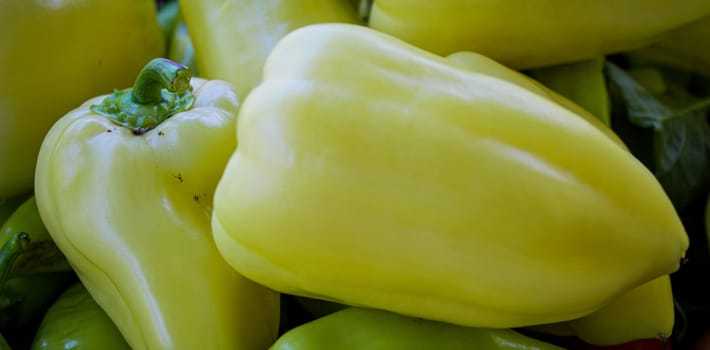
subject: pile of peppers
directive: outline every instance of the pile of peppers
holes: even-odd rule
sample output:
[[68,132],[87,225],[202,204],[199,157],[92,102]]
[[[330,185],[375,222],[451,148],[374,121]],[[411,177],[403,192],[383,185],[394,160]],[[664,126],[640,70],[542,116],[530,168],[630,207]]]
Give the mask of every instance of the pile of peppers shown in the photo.
[[0,349],[217,349],[258,350],[461,349],[622,350],[703,349],[710,341],[710,240],[710,44],[710,3],[706,0],[669,1],[469,0],[224,0],[40,1],[0,0],[0,73],[8,80],[0,86]]

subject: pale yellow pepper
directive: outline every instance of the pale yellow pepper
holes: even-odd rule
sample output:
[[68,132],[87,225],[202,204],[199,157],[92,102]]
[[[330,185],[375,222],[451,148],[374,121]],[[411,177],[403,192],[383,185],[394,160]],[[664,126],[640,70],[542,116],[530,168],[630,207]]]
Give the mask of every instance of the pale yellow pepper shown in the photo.
[[231,158],[216,190],[212,225],[218,249],[235,269],[250,279],[279,291],[470,326],[511,327],[554,322],[582,317],[606,305],[613,298],[644,283],[677,270],[689,242],[677,213],[654,175],[606,132],[600,121],[595,125],[544,95],[542,91],[532,91],[501,77],[501,71],[476,71],[366,27],[343,24],[318,24],[295,30],[278,43],[266,61],[263,82],[248,95],[239,113],[238,130],[239,146]]

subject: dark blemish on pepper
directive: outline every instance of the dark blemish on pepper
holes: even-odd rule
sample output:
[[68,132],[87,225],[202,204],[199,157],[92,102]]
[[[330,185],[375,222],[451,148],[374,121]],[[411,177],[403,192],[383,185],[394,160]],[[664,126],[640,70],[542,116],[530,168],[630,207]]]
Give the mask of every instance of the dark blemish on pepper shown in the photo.
[[200,195],[195,194],[193,197],[194,200],[198,202],[199,202],[200,197],[198,196]]
[[175,176],[173,177],[177,178],[180,183],[182,183],[183,182],[183,178],[181,174],[182,173],[179,173]]

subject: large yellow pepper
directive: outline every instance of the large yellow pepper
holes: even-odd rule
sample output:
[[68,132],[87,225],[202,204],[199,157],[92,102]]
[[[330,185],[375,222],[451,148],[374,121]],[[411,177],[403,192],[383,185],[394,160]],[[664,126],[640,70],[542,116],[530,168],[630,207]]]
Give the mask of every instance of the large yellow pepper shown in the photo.
[[133,349],[264,349],[274,341],[278,329],[279,301],[278,294],[243,278],[226,263],[217,250],[210,229],[213,191],[229,156],[236,146],[235,121],[239,101],[230,83],[192,78],[185,67],[166,60],[157,59],[149,63],[139,77],[134,88],[91,99],[59,120],[50,130],[41,147],[37,164],[36,197],[40,215],[53,239],[76,271],[83,284],[114,322]]
[[689,242],[675,209],[652,174],[624,148],[590,122],[542,95],[483,71],[477,72],[366,27],[343,24],[318,24],[296,30],[280,41],[266,60],[263,82],[250,93],[239,111],[238,132],[239,144],[216,189],[212,225],[218,248],[231,265],[248,278],[282,292],[386,310],[468,326],[511,327],[554,322],[587,315],[630,289],[676,270]]
[[200,76],[211,79],[222,79],[232,83],[241,98],[245,97],[252,88],[258,84],[261,78],[263,63],[273,46],[290,31],[308,24],[324,22],[343,22],[354,23],[361,21],[353,4],[344,0],[179,0],[197,55],[197,63]]
[[710,0],[687,0],[682,2],[666,0],[638,0],[628,1],[606,0],[463,0],[375,0],[370,12],[369,25],[376,29],[393,35],[427,50],[444,55],[459,51],[474,51],[490,57],[504,64],[517,68],[530,68],[590,59],[598,56],[642,47],[659,39],[664,33],[710,14]]
[[0,75],[3,79],[0,89],[0,199],[31,192],[36,159],[42,139],[53,123],[67,112],[90,97],[111,92],[117,86],[129,86],[146,61],[163,53],[164,47],[163,36],[156,18],[155,2],[151,0],[105,1],[74,0],[48,1],[0,0]]

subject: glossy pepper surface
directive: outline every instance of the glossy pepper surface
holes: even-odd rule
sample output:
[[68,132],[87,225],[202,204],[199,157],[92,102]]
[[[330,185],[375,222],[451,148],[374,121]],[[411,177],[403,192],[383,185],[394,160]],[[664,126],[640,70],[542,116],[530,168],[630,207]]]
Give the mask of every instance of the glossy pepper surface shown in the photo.
[[25,200],[27,196],[23,195],[14,196],[9,198],[0,199],[0,226],[10,217],[20,204]]
[[[599,77],[591,77],[585,66],[581,75],[575,67],[569,68],[575,76],[582,75],[584,80],[592,80],[593,87],[578,87],[579,90],[585,90],[585,100],[595,108],[581,108],[581,103],[577,103],[548,87],[542,83],[519,72],[511,69],[483,55],[468,51],[460,51],[445,57],[461,68],[501,79],[525,89],[560,105],[584,119],[597,128],[623,149],[627,149],[622,141],[608,126],[603,119],[590,111],[600,109],[599,105],[605,105],[604,96],[599,96],[607,92],[598,85],[604,83],[598,81]],[[563,88],[559,88],[563,84],[560,80],[567,80],[571,78],[567,76],[563,78],[558,77],[556,82],[550,85],[562,90],[573,89],[574,82]],[[547,82],[556,78],[543,72],[547,76],[543,81]],[[560,68],[550,67],[545,71],[554,71]]]
[[681,2],[666,0],[601,1],[557,0],[452,0],[436,1],[374,0],[368,22],[371,27],[400,38],[412,44],[443,56],[458,51],[474,51],[485,55],[513,68],[531,68],[590,59],[598,56],[642,47],[656,41],[665,33],[710,14],[710,2],[703,0],[693,0]]
[[599,346],[608,346],[625,344],[639,339],[656,340],[661,344],[669,340],[672,334],[675,318],[675,311],[670,276],[665,275],[635,288],[615,298],[601,308],[590,314],[580,318],[559,323],[543,325],[537,325],[529,327],[535,331],[562,336],[575,336],[588,344]]
[[464,327],[408,317],[380,310],[356,308],[350,307],[320,318],[290,330],[279,338],[269,350],[321,350],[344,349],[431,350],[454,350],[475,349],[498,350],[508,349],[525,350],[562,350],[562,348],[528,337],[509,329],[488,329]]
[[81,283],[75,283],[62,293],[45,314],[34,338],[31,350],[78,349],[129,350],[131,349],[119,331],[103,309],[99,306]]
[[[368,28],[344,24],[318,24],[295,30],[279,42],[266,61],[263,82],[251,92],[240,109],[238,127],[239,146],[230,160],[216,190],[212,226],[219,251],[243,275],[275,290],[471,326],[510,327],[553,322],[585,316],[607,303],[609,299],[643,283],[676,270],[689,242],[674,208],[653,175],[625,149],[592,123],[545,97],[493,75],[477,72]],[[607,169],[615,169],[612,180]]]
[[197,66],[200,76],[211,79],[222,79],[230,82],[234,85],[239,97],[244,98],[251,89],[258,84],[261,78],[263,63],[273,46],[285,35],[292,30],[312,23],[331,22],[339,22],[356,23],[360,21],[354,5],[345,0],[179,0],[197,55]]
[[213,191],[229,156],[236,146],[235,121],[239,100],[228,82],[193,78],[186,67],[164,59],[155,59],[148,64],[137,80],[134,88],[91,99],[63,117],[53,126],[42,145],[37,168],[36,196],[40,213],[52,237],[75,269],[82,282],[115,323],[133,349],[245,349],[264,348],[275,339],[278,322],[278,295],[241,277],[222,258],[216,248],[210,230]]
[[611,110],[609,95],[603,70],[605,61],[604,57],[601,56],[591,59],[535,69],[528,72],[531,77],[545,85],[547,87],[568,98],[591,113],[606,125],[611,126],[610,114]]
[[162,34],[156,18],[155,2],[150,0],[110,1],[70,0],[46,1],[1,0],[0,5],[0,76],[4,77],[0,89],[0,199],[32,191],[36,159],[43,137],[57,119],[90,97],[111,92],[115,87],[129,86],[147,60],[163,54],[164,47]]
[[586,342],[591,344],[603,346],[623,344],[638,339],[654,339],[666,340],[670,338],[674,326],[675,310],[670,276],[666,275],[648,282],[616,298],[602,308],[587,316],[570,321],[569,324],[575,335]]

